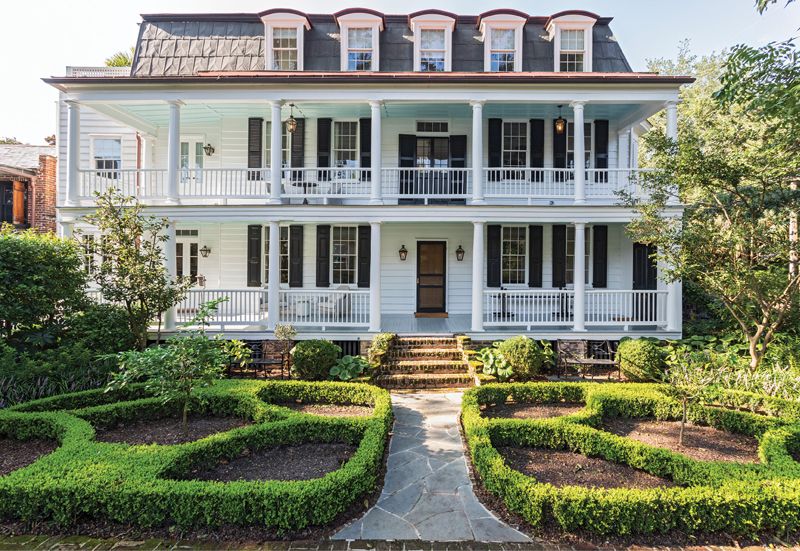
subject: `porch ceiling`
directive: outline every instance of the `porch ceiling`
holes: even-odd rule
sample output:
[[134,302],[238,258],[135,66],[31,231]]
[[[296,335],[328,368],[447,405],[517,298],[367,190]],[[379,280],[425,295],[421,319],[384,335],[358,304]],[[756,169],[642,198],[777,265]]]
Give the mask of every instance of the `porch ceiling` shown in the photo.
[[[225,118],[270,117],[269,104],[247,103],[187,103],[181,110],[181,125],[199,125],[216,124]],[[96,105],[97,110],[133,126],[138,120],[140,128],[167,127],[169,117],[169,109],[167,103],[134,104],[117,103],[113,105]],[[384,107],[384,117],[417,119],[424,118],[471,118],[472,109],[467,103],[387,103]],[[556,118],[559,113],[558,104],[516,103],[487,103],[484,107],[484,117],[515,118]],[[369,105],[365,102],[332,104],[312,103],[298,103],[295,107],[295,116],[311,118],[324,117],[353,118],[370,117]],[[588,119],[596,118],[630,122],[631,117],[636,118],[638,113],[655,112],[660,108],[656,105],[636,104],[587,103],[584,114]],[[561,112],[565,118],[571,117],[571,109],[566,102]],[[288,116],[290,108],[286,104],[283,110],[284,116]]]

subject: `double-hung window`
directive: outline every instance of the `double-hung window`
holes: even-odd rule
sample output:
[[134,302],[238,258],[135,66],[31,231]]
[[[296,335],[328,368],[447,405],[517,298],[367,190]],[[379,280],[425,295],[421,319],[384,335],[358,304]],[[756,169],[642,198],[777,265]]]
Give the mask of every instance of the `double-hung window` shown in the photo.
[[[281,140],[282,146],[282,167],[288,167],[290,159],[291,134],[287,131],[287,126],[284,122],[282,125],[282,136]],[[267,121],[265,125],[266,129],[266,138],[264,141],[265,145],[264,149],[265,155],[265,161],[264,166],[268,168],[271,167],[271,121]]]
[[524,284],[526,280],[526,227],[522,226],[503,226],[502,230],[501,253],[501,279],[502,285],[509,285]]
[[333,285],[352,284],[356,283],[357,261],[357,227],[353,226],[335,226],[332,228],[331,251],[332,281]]
[[334,166],[338,168],[356,168],[358,165],[358,123],[354,121],[335,121],[333,132],[333,158]]
[[[584,124],[584,160],[585,168],[591,168],[592,150],[592,123],[588,122]],[[575,168],[575,151],[574,128],[574,123],[570,121],[567,125],[567,166],[570,168]]]
[[347,71],[369,71],[373,70],[373,33],[374,29],[371,27],[362,28],[356,27],[347,29]]
[[446,30],[437,28],[426,29],[424,28],[420,30],[420,52],[419,56],[420,60],[419,71],[426,72],[442,72],[446,70]]
[[[280,256],[280,284],[288,284],[289,278],[289,226],[280,226],[280,242],[279,246]],[[265,226],[264,253],[264,281],[269,283],[269,245],[270,235],[269,226]]]
[[527,167],[528,136],[528,126],[526,122],[503,122],[503,135],[502,164],[504,168],[516,168],[523,169]]
[[585,44],[585,35],[586,31],[583,29],[562,29],[560,32],[560,72],[584,72],[584,60],[586,51]]
[[272,50],[273,70],[288,71],[293,71],[298,70],[298,42],[297,35],[299,30],[295,27],[276,27],[272,29]]
[[[574,284],[575,250],[575,226],[567,226],[566,231],[566,284]],[[585,227],[585,248],[584,253],[585,257],[584,270],[584,282],[588,283],[590,280],[591,227]]]
[[513,72],[515,69],[516,53],[516,30],[507,28],[492,28],[490,32],[490,71],[495,72]]
[[121,138],[95,138],[93,141],[93,157],[95,168],[101,178],[118,179],[120,176],[119,171],[121,167]]

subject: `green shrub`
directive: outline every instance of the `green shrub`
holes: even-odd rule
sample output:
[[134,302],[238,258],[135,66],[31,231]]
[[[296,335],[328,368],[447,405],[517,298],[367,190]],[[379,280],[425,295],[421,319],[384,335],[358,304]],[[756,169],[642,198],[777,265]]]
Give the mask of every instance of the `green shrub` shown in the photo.
[[617,357],[620,364],[620,371],[630,380],[636,382],[650,382],[662,380],[666,366],[665,361],[665,352],[656,339],[642,338],[638,339],[621,339],[617,351]]
[[371,344],[368,350],[368,361],[371,368],[376,369],[381,367],[384,357],[388,352],[392,343],[397,336],[393,333],[379,333],[374,336]]
[[292,359],[292,374],[302,380],[314,381],[327,379],[341,352],[341,348],[330,341],[319,339],[299,341],[291,351]]
[[361,356],[356,356],[346,355],[339,359],[336,363],[330,370],[330,377],[343,381],[349,381],[362,375],[369,367],[367,360]]
[[507,339],[497,344],[497,350],[508,362],[516,379],[527,380],[539,375],[544,364],[552,361],[553,355],[552,348],[549,342],[545,341],[538,342],[523,335]]
[[[193,412],[217,415],[234,415],[253,420],[253,424],[178,446],[147,446],[109,445],[95,442],[93,427],[111,426],[136,419],[153,419],[173,413],[157,398],[149,396],[140,384],[110,393],[95,390],[31,402],[0,412],[0,435],[18,438],[56,438],[62,444],[57,450],[25,468],[0,478],[0,521],[54,521],[65,528],[90,519],[105,523],[127,523],[143,528],[170,526],[211,529],[223,526],[254,526],[289,533],[327,524],[373,491],[378,483],[392,419],[390,396],[387,391],[367,385],[326,382],[221,380],[199,391],[191,406]],[[358,446],[354,454],[341,468],[318,479],[291,481],[242,481],[224,483],[190,480],[192,471],[239,457],[246,451],[309,442],[340,442]],[[279,405],[297,400],[372,405],[374,413],[367,417],[336,418],[304,414]]]
[[98,354],[107,354],[134,348],[136,343],[134,338],[127,326],[127,315],[123,307],[115,305],[90,303],[80,311],[66,320],[65,334],[61,342],[80,342]]
[[[663,384],[531,383],[525,384],[490,384],[465,392],[462,403],[462,422],[471,460],[481,482],[511,510],[537,528],[555,525],[568,532],[584,531],[623,535],[677,532],[685,534],[716,533],[743,535],[796,533],[800,525],[800,465],[788,453],[800,449],[800,428],[794,419],[771,418],[746,412],[695,404],[689,405],[688,416],[693,422],[758,438],[760,463],[709,462],[694,460],[680,454],[596,429],[603,417],[651,417],[670,420],[680,419],[682,404],[664,393]],[[575,486],[553,487],[508,467],[496,446],[519,446],[571,451],[616,462],[674,481],[675,487],[651,489],[606,489]],[[489,419],[482,416],[481,405],[504,402],[510,397],[519,402],[585,401],[586,409],[573,415],[547,419]]]
[[483,366],[483,374],[495,377],[501,381],[507,381],[513,376],[514,372],[509,361],[494,347],[485,347],[479,350],[477,356]]

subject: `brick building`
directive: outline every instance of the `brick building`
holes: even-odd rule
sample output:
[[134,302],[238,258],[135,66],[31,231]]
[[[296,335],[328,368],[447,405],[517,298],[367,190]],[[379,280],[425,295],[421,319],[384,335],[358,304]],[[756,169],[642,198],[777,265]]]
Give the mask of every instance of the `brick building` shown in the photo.
[[0,222],[9,223],[20,229],[32,227],[40,231],[55,231],[55,221],[57,162],[55,146],[44,146],[21,144],[0,145]]

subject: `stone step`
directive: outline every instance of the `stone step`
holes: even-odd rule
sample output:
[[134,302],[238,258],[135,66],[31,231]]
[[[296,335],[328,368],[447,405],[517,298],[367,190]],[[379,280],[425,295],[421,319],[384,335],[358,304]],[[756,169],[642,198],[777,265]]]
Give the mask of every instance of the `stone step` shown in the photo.
[[398,337],[393,342],[393,346],[398,347],[440,347],[457,348],[457,342],[455,338],[451,337]]
[[387,355],[387,359],[439,359],[461,360],[462,354],[458,349],[440,348],[432,348],[420,347],[418,348],[392,348]]
[[390,373],[417,373],[421,372],[430,373],[467,373],[467,365],[461,360],[443,360],[439,359],[427,360],[416,360],[391,360],[383,366],[380,371]]
[[376,377],[375,381],[379,386],[396,389],[405,388],[450,388],[454,387],[459,388],[472,386],[474,382],[473,378],[467,373],[452,374],[448,373],[404,373],[400,374],[383,374]]

